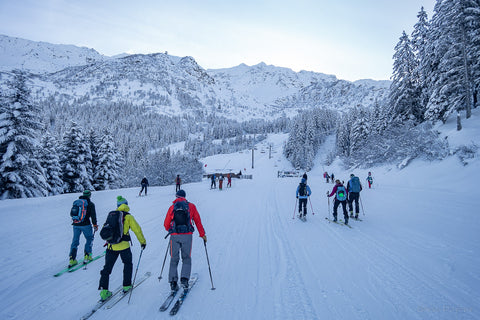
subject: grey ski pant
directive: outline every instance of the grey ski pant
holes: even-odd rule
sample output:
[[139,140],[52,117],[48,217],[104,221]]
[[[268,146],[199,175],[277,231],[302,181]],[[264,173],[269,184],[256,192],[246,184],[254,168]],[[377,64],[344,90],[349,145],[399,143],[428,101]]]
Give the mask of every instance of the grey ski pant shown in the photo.
[[169,282],[178,281],[178,275],[177,268],[180,258],[180,253],[182,259],[181,278],[185,278],[189,279],[191,272],[191,261],[192,239],[193,238],[192,234],[179,234],[175,235],[170,235],[170,252],[171,256],[169,272]]

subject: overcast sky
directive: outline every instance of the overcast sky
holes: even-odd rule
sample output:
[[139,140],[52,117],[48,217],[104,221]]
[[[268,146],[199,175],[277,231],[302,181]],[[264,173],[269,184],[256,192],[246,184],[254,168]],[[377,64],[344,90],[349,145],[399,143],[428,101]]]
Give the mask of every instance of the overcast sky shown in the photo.
[[241,0],[237,1],[221,0],[69,0],[0,0],[0,34],[31,40],[90,47],[107,56],[123,53],[146,53],[165,52],[177,56],[192,56],[204,69],[228,68],[244,63],[250,66],[262,62],[299,71],[304,70],[333,74],[339,78],[353,81],[367,78],[379,80],[391,77],[393,49],[403,30],[410,34],[421,6],[425,8],[430,20],[436,0],[292,0]]

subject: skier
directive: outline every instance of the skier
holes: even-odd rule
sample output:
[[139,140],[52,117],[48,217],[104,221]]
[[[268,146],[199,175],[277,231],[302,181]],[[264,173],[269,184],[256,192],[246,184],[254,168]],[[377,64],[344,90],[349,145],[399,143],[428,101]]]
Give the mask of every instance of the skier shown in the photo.
[[348,196],[348,200],[350,216],[351,217],[353,218],[353,203],[355,200],[355,219],[358,219],[359,211],[359,201],[360,191],[362,190],[362,186],[358,177],[356,177],[353,173],[349,176],[351,177],[347,184]]
[[147,196],[147,188],[149,185],[148,181],[146,177],[145,175],[141,181],[141,192],[140,190],[139,195],[140,197],[143,191],[144,189],[145,191],[145,196]]
[[302,177],[303,178],[307,181],[307,176],[306,172],[305,172]]
[[373,177],[371,176],[371,172],[368,172],[368,175],[366,179],[368,183],[369,189],[370,189],[373,183]]
[[216,179],[215,174],[212,174],[211,177],[211,189],[216,188]]
[[330,181],[330,177],[328,173],[326,173],[326,183],[329,183]]
[[178,290],[178,275],[177,268],[180,258],[181,252],[182,266],[180,276],[180,281],[183,288],[188,290],[188,282],[190,278],[191,270],[191,260],[192,236],[194,229],[192,223],[192,219],[198,229],[199,235],[206,244],[207,238],[204,229],[202,225],[200,216],[195,205],[187,201],[185,191],[181,189],[176,194],[176,198],[173,203],[169,208],[164,221],[164,226],[170,235],[170,251],[171,257],[169,271],[169,281],[172,291]]
[[[312,193],[310,188],[307,184],[305,178],[302,178],[302,179],[296,190],[296,198],[299,199],[299,218],[301,219],[306,217],[307,211],[307,204],[308,198],[311,194]],[[302,207],[303,209],[303,215],[302,212]]]
[[231,187],[231,175],[229,172],[227,175],[227,181],[228,179],[227,186],[227,187]]
[[[86,240],[84,251],[84,263],[92,260],[92,249],[94,236],[94,232],[92,230],[92,223],[94,231],[98,230],[95,206],[91,199],[91,190],[85,190],[79,199],[84,200],[79,203],[86,203],[86,209],[83,218],[72,222],[73,228],[73,237],[70,249],[69,258],[69,267],[72,267],[78,264],[76,257],[77,253],[77,249],[79,245],[80,236],[82,232]],[[74,209],[72,206],[72,211]]]
[[224,178],[222,174],[221,174],[219,178],[219,190],[222,190],[223,182]]
[[347,211],[347,199],[348,191],[343,185],[340,180],[337,179],[335,182],[336,184],[333,188],[331,193],[329,194],[327,190],[327,197],[331,197],[331,196],[335,195],[335,199],[333,208],[333,212],[334,222],[337,222],[337,210],[339,205],[342,204],[342,207],[344,216],[345,224],[348,224],[348,219],[349,219]]
[[[146,242],[141,228],[133,216],[129,213],[130,209],[127,200],[121,196],[117,196],[117,209],[109,214],[116,212],[123,215],[123,234],[119,243],[113,244],[107,243],[107,248],[105,258],[105,264],[103,268],[100,272],[101,276],[99,282],[99,287],[101,300],[105,300],[111,296],[112,292],[108,290],[109,286],[109,276],[119,255],[124,265],[123,274],[123,292],[126,293],[132,288],[132,274],[133,270],[132,255],[130,247],[131,238],[129,232],[130,228],[134,232],[141,245],[143,251],[146,247]],[[107,217],[107,222],[109,222]]]
[[330,175],[332,183],[334,183],[334,173],[333,173]]
[[175,180],[176,184],[176,192],[181,189],[181,179],[179,175],[178,174]]

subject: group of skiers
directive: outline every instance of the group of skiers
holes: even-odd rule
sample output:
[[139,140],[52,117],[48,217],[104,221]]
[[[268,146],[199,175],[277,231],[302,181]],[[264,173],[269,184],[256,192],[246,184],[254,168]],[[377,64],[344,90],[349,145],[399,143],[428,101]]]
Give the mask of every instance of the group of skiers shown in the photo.
[[[223,174],[219,174],[218,178],[214,173],[210,176],[211,184],[210,189],[215,189],[216,187],[216,182],[217,178],[219,182],[219,190],[222,190],[223,188],[223,182],[225,178],[224,178]],[[232,178],[230,173],[228,173],[227,176],[227,188],[231,187]]]
[[[100,272],[99,287],[101,301],[107,300],[112,294],[109,288],[109,277],[119,255],[123,263],[123,292],[126,293],[132,289],[132,274],[133,270],[132,253],[130,247],[131,239],[129,231],[132,230],[141,245],[142,253],[146,246],[146,240],[140,226],[130,212],[127,199],[118,195],[115,210],[109,213],[100,233],[101,238],[106,240],[106,250],[104,267]],[[172,290],[178,290],[178,280],[186,291],[191,272],[191,256],[193,227],[195,223],[200,236],[206,244],[207,238],[197,209],[194,204],[186,200],[186,192],[179,188],[176,192],[175,199],[169,208],[164,220],[164,227],[170,237],[169,249],[170,253],[169,283]],[[69,260],[69,268],[78,264],[76,257],[79,244],[80,236],[83,233],[86,240],[83,263],[87,263],[92,260],[93,230],[98,230],[95,206],[91,199],[91,192],[86,189],[72,207],[71,213],[73,229],[73,238],[70,249]],[[182,264],[179,278],[177,268],[181,257]],[[118,230],[118,235],[115,235],[115,230]],[[145,186],[145,193],[148,180]]]
[[[359,205],[360,193],[362,190],[362,185],[359,178],[352,173],[346,187],[342,184],[344,183],[338,179],[335,180],[335,184],[331,192],[327,192],[326,194],[328,198],[334,196],[333,213],[334,222],[337,222],[337,214],[340,203],[342,206],[344,218],[344,223],[348,225],[349,218],[359,219]],[[299,207],[298,205],[299,218],[304,219],[307,213],[307,201],[312,192],[307,183],[307,175],[305,172],[296,190],[296,198],[298,199]],[[373,183],[373,179],[369,171],[367,179],[370,189]],[[326,178],[328,183],[330,178],[334,177],[333,172],[330,176],[325,171],[324,178]],[[347,206],[348,204],[348,209],[350,216],[347,212]],[[355,210],[355,216],[354,213],[354,208]]]

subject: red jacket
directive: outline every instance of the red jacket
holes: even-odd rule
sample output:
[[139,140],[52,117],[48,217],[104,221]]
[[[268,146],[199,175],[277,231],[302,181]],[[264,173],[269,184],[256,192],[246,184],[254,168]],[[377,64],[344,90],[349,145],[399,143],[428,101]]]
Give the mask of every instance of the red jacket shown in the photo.
[[[190,216],[191,222],[193,219],[193,221],[197,228],[200,237],[204,237],[205,233],[203,226],[201,222],[201,219],[196,207],[193,203],[188,202],[189,206]],[[181,197],[179,197],[173,201],[173,203],[168,210],[164,222],[164,226],[167,232],[168,232],[173,224],[174,213],[173,212],[174,204],[177,202],[182,201],[186,201],[186,199]],[[188,232],[190,233],[185,233],[188,234],[192,234],[192,232]],[[172,235],[178,234],[176,233],[172,233]]]

